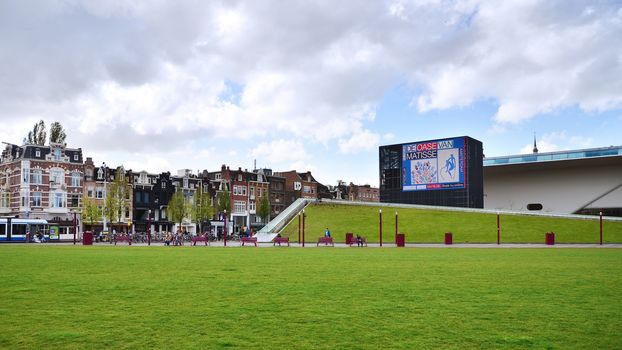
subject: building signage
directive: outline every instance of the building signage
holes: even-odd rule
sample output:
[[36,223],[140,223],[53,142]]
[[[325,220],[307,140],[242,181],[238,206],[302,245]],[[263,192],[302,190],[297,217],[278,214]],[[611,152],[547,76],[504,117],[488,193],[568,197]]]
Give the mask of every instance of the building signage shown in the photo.
[[407,144],[402,146],[402,191],[409,191],[451,189],[462,189],[466,187],[465,170],[465,142],[463,138],[455,138]]

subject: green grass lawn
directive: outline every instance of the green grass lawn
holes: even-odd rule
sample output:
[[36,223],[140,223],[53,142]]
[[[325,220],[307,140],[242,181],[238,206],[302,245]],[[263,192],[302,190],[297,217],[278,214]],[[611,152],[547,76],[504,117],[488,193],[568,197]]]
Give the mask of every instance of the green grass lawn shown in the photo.
[[[384,207],[383,212],[383,242],[395,242],[395,212],[398,211],[398,231],[405,233],[407,242],[443,242],[445,232],[452,232],[454,242],[496,243],[497,235],[496,214],[490,214],[420,209],[397,209]],[[525,243],[544,243],[545,232],[555,231],[557,243],[599,243],[599,222],[597,217],[593,220],[584,220],[518,215],[501,215],[501,242],[508,243],[516,242]],[[327,226],[337,242],[344,242],[346,232],[352,232],[366,236],[369,242],[379,242],[379,207],[320,204],[306,207],[305,242],[316,242],[318,237],[322,237]],[[603,228],[603,242],[622,242],[622,222],[604,221]],[[294,219],[283,231],[282,235],[289,236],[291,241],[298,241],[298,220]]]
[[251,248],[84,246],[33,246],[1,245],[0,252],[3,266],[0,272],[2,303],[0,307],[0,348],[82,349],[87,348],[163,348],[338,349],[504,348],[509,349],[622,349],[622,338],[619,333],[622,325],[622,249],[467,249]]

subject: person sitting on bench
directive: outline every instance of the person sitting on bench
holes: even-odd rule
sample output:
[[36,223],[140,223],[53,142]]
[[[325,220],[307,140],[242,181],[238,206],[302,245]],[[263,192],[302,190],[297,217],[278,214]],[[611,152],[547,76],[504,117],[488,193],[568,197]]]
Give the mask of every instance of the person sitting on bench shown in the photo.
[[356,238],[357,246],[360,247],[364,246],[363,245],[363,238],[358,234],[357,233]]
[[330,238],[331,236],[331,234],[328,228],[326,228],[325,235],[325,237]]

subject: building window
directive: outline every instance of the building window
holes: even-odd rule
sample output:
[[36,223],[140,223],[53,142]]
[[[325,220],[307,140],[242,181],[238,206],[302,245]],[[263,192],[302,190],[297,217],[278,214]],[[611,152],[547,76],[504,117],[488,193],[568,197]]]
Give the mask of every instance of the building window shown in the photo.
[[53,208],[65,208],[66,206],[66,196],[64,193],[56,192],[52,194],[52,202],[51,204]]
[[61,149],[59,148],[55,148],[54,151],[54,160],[59,161],[60,161],[61,155]]
[[250,188],[249,195],[252,197],[256,196],[255,195],[255,188],[251,186]]
[[185,178],[183,180],[183,188],[188,188],[188,180],[189,179]]
[[246,209],[246,202],[244,201],[234,201],[234,213],[245,213]]
[[81,186],[81,174],[76,172],[72,173],[72,185],[73,187],[77,187]]
[[79,195],[75,194],[73,195],[72,196],[72,207],[76,208],[79,207]]
[[238,181],[241,182],[242,182],[242,175],[240,175],[242,174],[238,175]]
[[65,183],[64,182],[64,172],[61,170],[57,169],[53,169],[51,170],[50,171],[50,182],[57,184]]
[[92,198],[93,198],[94,194],[94,190],[93,186],[89,186],[87,189],[87,197]]
[[22,171],[22,183],[28,184],[29,182],[30,175],[29,168],[23,168]]
[[249,204],[249,210],[252,211],[256,211],[256,203],[255,201],[251,201]]
[[41,192],[33,192],[32,197],[32,207],[39,207],[43,206],[41,204],[42,195]]
[[166,183],[164,180],[162,183],[162,189],[166,189]]
[[99,199],[103,199],[104,197],[104,193],[103,188],[99,187],[97,187],[96,192],[96,198]]
[[140,203],[141,201],[141,193],[139,192],[135,192],[135,201],[136,203]]
[[42,170],[37,169],[32,171],[31,179],[31,183],[34,184],[42,184]]
[[98,170],[98,174],[97,178],[100,180],[103,180],[104,176],[102,167],[101,169],[100,167]]
[[144,192],[143,196],[144,202],[145,203],[149,203],[149,194],[148,192]]
[[41,158],[41,154],[39,149],[38,148],[35,152],[35,156],[39,158],[40,156]]
[[74,161],[78,161],[79,159],[79,158],[78,154],[74,154]]
[[215,180],[221,180],[222,176],[221,173],[216,173],[215,176]]
[[27,207],[29,203],[29,195],[28,190],[26,190],[21,193],[21,206],[23,207]]
[[9,193],[7,192],[0,192],[0,207],[4,208],[8,208],[9,206]]

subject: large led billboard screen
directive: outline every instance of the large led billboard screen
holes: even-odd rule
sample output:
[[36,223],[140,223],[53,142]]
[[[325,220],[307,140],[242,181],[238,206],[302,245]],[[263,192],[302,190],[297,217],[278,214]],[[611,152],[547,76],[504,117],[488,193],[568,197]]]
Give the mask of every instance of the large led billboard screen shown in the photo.
[[421,142],[402,145],[402,191],[442,190],[445,189],[463,189],[466,187],[465,166],[465,145],[464,138],[451,138],[446,139]]

